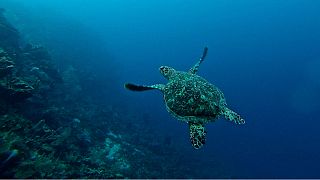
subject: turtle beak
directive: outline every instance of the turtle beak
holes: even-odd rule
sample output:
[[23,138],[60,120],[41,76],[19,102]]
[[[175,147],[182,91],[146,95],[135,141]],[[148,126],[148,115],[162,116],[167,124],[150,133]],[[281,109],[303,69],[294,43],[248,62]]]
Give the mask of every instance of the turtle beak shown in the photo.
[[167,66],[161,66],[159,69],[161,74],[166,78],[168,79],[171,74],[173,70],[173,69]]
[[162,65],[159,69],[160,73],[162,73],[163,74],[165,67],[163,66]]

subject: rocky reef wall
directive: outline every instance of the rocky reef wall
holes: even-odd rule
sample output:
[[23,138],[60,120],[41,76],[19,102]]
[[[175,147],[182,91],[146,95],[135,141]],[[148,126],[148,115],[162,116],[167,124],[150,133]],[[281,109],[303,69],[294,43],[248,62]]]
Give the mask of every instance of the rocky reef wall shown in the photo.
[[[82,88],[78,70],[71,65],[64,71],[60,72],[47,49],[41,45],[23,42],[18,31],[7,20],[4,15],[5,10],[1,8],[0,13],[0,154],[0,178],[192,178],[199,177],[200,172],[190,170],[190,166],[200,166],[199,162],[191,160],[189,164],[182,163],[185,158],[180,147],[173,144],[169,137],[162,137],[153,132],[152,126],[145,127],[146,115],[133,112],[127,112],[111,104],[102,106],[94,101]],[[215,172],[212,172],[211,177],[225,177],[221,170],[215,166]]]

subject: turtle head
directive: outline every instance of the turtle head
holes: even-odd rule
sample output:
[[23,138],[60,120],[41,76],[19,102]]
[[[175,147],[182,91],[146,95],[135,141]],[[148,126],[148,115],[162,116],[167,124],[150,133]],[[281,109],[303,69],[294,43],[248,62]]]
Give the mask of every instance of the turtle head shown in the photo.
[[167,66],[161,66],[159,69],[161,74],[167,79],[170,79],[174,73],[175,71],[176,70],[172,68]]

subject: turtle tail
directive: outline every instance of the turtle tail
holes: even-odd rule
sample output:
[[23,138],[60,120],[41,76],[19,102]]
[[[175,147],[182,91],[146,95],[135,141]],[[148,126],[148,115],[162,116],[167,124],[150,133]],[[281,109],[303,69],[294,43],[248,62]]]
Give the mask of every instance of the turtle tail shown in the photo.
[[206,133],[205,128],[202,123],[197,123],[189,122],[188,125],[189,123],[190,138],[192,145],[195,149],[198,149],[202,147],[205,143],[205,139]]
[[237,124],[245,124],[245,120],[240,117],[240,115],[239,115],[235,112],[226,107],[225,107],[223,111],[222,112],[222,116],[223,114],[225,118]]

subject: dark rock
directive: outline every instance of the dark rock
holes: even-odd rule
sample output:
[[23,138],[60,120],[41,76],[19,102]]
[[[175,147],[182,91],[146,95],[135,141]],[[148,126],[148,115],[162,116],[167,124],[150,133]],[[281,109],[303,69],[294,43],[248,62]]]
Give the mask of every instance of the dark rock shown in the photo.
[[12,104],[23,101],[28,98],[32,96],[32,94],[33,90],[35,89],[26,82],[18,78],[17,78],[13,80],[4,84],[2,83],[0,83],[0,97],[8,102]]
[[15,67],[15,64],[8,55],[1,47],[0,50],[0,78],[6,77],[7,76],[11,74],[12,74],[13,71]]

